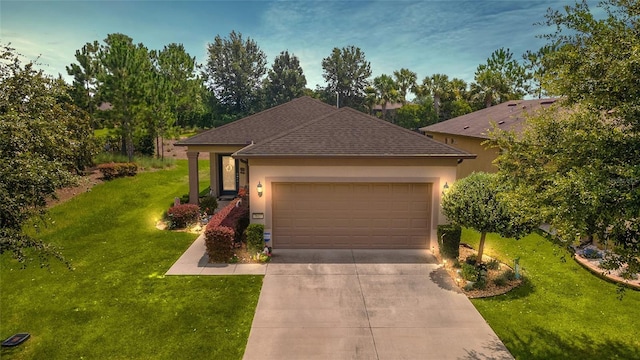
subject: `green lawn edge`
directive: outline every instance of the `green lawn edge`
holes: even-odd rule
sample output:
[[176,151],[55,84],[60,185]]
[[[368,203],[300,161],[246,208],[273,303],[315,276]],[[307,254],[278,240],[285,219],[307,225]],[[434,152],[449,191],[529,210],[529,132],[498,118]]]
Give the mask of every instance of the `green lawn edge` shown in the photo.
[[[575,262],[568,251],[552,243],[540,234],[535,233],[519,240],[501,238],[495,234],[488,235],[484,253],[513,266],[514,258],[520,258],[520,263],[526,276],[525,283],[510,293],[492,298],[471,300],[474,305],[514,356],[519,359],[640,359],[640,292],[628,289],[619,297],[619,287],[594,275]],[[461,240],[477,248],[481,234],[464,228]]]
[[[169,268],[197,237],[193,234],[157,230],[154,225],[175,198],[188,192],[187,161],[179,161],[173,169],[141,173],[134,177],[119,179],[98,185],[91,190],[51,209],[50,216],[52,224],[42,230],[39,235],[43,240],[59,245],[74,269],[70,270],[53,258],[50,269],[41,269],[33,262],[24,269],[5,254],[0,259],[0,337],[4,339],[18,332],[29,332],[32,338],[16,348],[1,348],[1,359],[143,359],[174,359],[179,358],[242,359],[262,284],[262,276],[163,276]],[[203,174],[201,188],[207,185],[207,175]]]

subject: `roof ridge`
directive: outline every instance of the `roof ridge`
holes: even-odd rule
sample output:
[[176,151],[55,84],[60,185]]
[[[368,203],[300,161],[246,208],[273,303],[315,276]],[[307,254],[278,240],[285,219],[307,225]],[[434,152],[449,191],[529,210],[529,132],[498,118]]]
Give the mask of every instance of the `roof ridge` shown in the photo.
[[288,135],[294,132],[320,120],[332,115],[336,113],[343,108],[338,109],[334,107],[333,111],[327,113],[321,116],[311,119],[296,126],[284,132],[282,132],[269,138],[263,140],[257,144],[253,143],[237,151],[234,155],[239,152],[250,146],[260,148],[260,147],[278,139]]
[[[212,130],[223,129],[234,124],[243,123],[251,120],[255,117],[267,113],[274,111],[286,105],[290,106],[292,103],[296,103],[303,100],[311,100],[331,108],[335,110],[332,105],[327,104],[317,99],[310,97],[312,96],[305,95],[267,109],[261,111],[241,118],[230,122],[218,127],[211,128],[201,133],[189,138],[190,139],[197,139]],[[308,122],[312,121],[313,119],[309,121]]]

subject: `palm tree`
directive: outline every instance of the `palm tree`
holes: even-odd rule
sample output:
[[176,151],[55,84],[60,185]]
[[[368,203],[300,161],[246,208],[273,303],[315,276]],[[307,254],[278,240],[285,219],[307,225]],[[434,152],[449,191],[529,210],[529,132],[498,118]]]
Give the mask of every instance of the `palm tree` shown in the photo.
[[472,83],[471,87],[472,97],[475,100],[482,101],[486,108],[492,106],[495,102],[508,97],[509,92],[504,80],[500,73],[487,69],[476,72],[475,79],[475,83]]
[[378,95],[378,102],[382,107],[382,118],[386,120],[387,104],[390,103],[395,102],[399,100],[399,94],[397,89],[397,85],[391,76],[384,74],[374,78],[373,83]]
[[467,84],[464,80],[457,78],[453,78],[450,82],[450,86],[455,96],[456,100],[462,100],[466,99],[467,95]]
[[405,68],[403,68],[398,71],[394,71],[394,75],[397,86],[399,93],[400,102],[404,105],[406,104],[406,99],[407,91],[411,89],[416,85],[417,75],[416,73],[409,70]]
[[377,93],[376,89],[371,86],[367,86],[364,90],[365,94],[364,101],[364,105],[367,107],[369,115],[372,115],[373,111],[373,108],[377,102]]
[[441,100],[447,93],[451,91],[451,85],[449,81],[448,76],[444,74],[434,74],[430,77],[425,77],[423,80],[423,85],[433,97],[435,111],[439,118],[440,116],[440,112]]

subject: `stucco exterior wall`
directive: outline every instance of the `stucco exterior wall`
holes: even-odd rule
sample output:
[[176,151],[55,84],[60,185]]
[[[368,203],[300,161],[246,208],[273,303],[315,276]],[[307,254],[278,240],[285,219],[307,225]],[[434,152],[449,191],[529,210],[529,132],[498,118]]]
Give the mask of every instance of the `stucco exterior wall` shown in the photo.
[[[437,225],[446,223],[446,219],[441,211],[440,200],[444,185],[453,183],[456,178],[457,159],[249,159],[250,179],[249,186],[251,222],[264,224],[266,229],[272,229],[271,211],[272,207],[272,183],[277,182],[365,182],[432,183],[432,212],[430,241],[432,246],[437,247],[436,235]],[[263,187],[263,196],[259,197],[256,190],[259,181]]]
[[477,138],[457,135],[434,133],[430,133],[426,133],[431,136],[435,140],[442,142],[473,154],[477,154],[477,159],[466,159],[458,165],[457,174],[457,178],[463,178],[474,172],[487,172],[491,173],[497,171],[497,167],[492,163],[496,158],[498,154],[498,150],[489,148],[480,144],[487,140]]

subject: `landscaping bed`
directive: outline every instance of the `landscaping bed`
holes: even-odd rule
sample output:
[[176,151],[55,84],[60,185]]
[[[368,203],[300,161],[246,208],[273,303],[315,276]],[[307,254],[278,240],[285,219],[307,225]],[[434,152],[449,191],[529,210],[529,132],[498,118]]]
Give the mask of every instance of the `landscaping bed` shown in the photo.
[[487,265],[486,281],[484,285],[478,286],[477,281],[465,280],[463,267],[469,267],[464,264],[466,259],[475,259],[478,252],[467,244],[461,244],[459,248],[459,261],[441,261],[445,269],[463,292],[470,298],[485,298],[504,294],[519,286],[523,280],[522,278],[516,279],[514,277],[515,273],[511,267],[492,258],[483,254],[482,262]]

